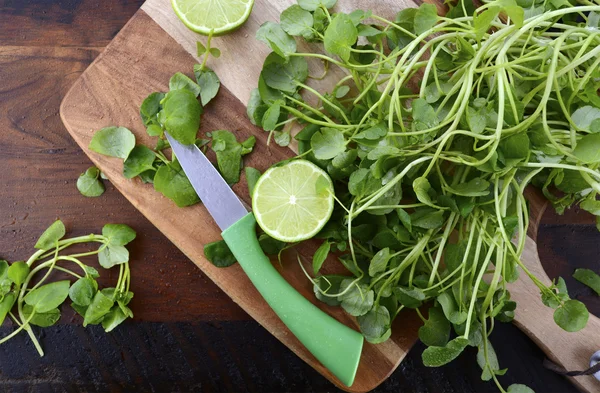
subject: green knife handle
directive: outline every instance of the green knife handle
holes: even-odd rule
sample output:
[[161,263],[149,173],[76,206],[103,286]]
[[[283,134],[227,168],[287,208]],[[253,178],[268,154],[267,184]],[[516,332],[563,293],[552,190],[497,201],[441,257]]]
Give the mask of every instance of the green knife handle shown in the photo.
[[282,321],[313,355],[345,385],[351,386],[354,380],[363,345],[363,336],[359,333],[338,321],[322,311],[299,293],[278,273],[262,250],[256,236],[255,225],[256,221],[252,213],[248,214],[224,231],[222,236],[241,266],[256,288]]

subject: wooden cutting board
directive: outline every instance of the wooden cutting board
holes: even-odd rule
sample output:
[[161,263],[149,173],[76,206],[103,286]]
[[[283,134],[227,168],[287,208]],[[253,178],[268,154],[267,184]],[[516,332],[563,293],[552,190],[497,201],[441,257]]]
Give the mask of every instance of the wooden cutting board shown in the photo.
[[[252,317],[305,361],[340,388],[353,392],[367,392],[382,383],[396,368],[417,339],[417,330],[421,323],[414,313],[404,312],[395,322],[391,339],[380,345],[365,344],[356,379],[352,387],[346,388],[308,352],[280,321],[256,291],[238,265],[223,269],[216,268],[203,257],[203,244],[220,239],[219,229],[202,205],[180,209],[148,185],[122,177],[122,160],[102,156],[90,151],[87,147],[95,130],[111,125],[125,126],[135,134],[138,142],[152,147],[155,141],[147,135],[139,116],[139,107],[143,99],[152,91],[167,91],[169,77],[177,71],[192,75],[192,66],[199,61],[195,56],[197,40],[206,39],[186,29],[174,14],[168,0],[148,0],[74,85],[63,101],[60,111],[65,127],[94,163],[127,198],[210,278]],[[240,140],[255,134],[257,141],[255,151],[247,157],[245,164],[264,170],[274,163],[294,155],[290,149],[266,145],[266,133],[251,124],[246,118],[245,108],[250,92],[256,85],[264,57],[269,53],[267,47],[254,39],[255,32],[265,20],[277,21],[281,11],[291,5],[294,0],[256,0],[252,15],[244,26],[232,34],[214,39],[214,45],[221,49],[222,57],[208,63],[220,77],[222,85],[219,95],[205,109],[200,133],[225,128],[236,133]],[[519,306],[514,320],[553,360],[569,369],[586,369],[592,352],[600,348],[600,321],[592,316],[587,328],[578,333],[565,333],[552,322],[552,311],[541,304],[538,290],[526,278],[514,284],[511,291]],[[314,298],[311,286],[295,261],[295,253],[286,263],[274,265],[296,289],[322,309],[345,324],[357,329],[357,322],[339,308],[326,306]],[[411,1],[378,0],[369,5],[377,14],[391,17],[401,8],[417,6]],[[535,243],[530,238],[523,258],[544,282],[549,282],[538,259]],[[538,223],[545,206],[542,198],[532,192],[532,225],[530,236],[535,238]],[[586,392],[600,392],[600,383],[591,377],[580,377],[573,381]],[[250,202],[244,179],[233,189],[246,203]],[[360,8],[360,0],[340,0],[339,9],[350,10]],[[308,262],[317,245],[308,243],[297,251]],[[331,269],[334,263],[326,263],[325,270]],[[152,261],[153,267],[161,261]]]

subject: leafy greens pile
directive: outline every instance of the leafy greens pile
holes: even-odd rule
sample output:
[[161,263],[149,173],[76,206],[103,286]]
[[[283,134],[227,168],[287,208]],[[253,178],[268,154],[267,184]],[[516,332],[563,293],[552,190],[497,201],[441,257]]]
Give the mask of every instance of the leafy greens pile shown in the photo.
[[[105,127],[94,134],[89,146],[91,150],[105,155],[123,159],[123,175],[129,179],[138,177],[145,183],[153,183],[155,189],[181,207],[189,206],[201,201],[197,195],[175,156],[170,161],[164,151],[170,147],[164,135],[165,131],[178,141],[186,145],[195,144],[202,149],[209,145],[216,154],[219,171],[230,185],[239,182],[242,165],[242,157],[252,151],[256,141],[254,135],[240,143],[231,131],[217,130],[205,135],[211,139],[197,138],[204,106],[208,104],[216,95],[220,87],[220,81],[214,72],[204,65],[209,53],[214,56],[217,52],[209,47],[204,63],[193,66],[196,81],[181,73],[174,74],[170,79],[168,93],[153,92],[141,103],[140,114],[148,135],[159,138],[153,150],[143,144],[136,144],[136,139],[133,133],[125,127]],[[78,179],[78,187],[85,196],[95,196],[102,193],[103,185],[98,179],[98,169],[91,168]]]
[[[436,367],[451,362],[469,345],[480,349],[477,358],[484,380],[493,380],[501,391],[505,391],[496,377],[507,371],[501,370],[488,337],[496,321],[511,322],[516,305],[506,287],[523,272],[539,287],[543,303],[555,310],[554,321],[566,331],[578,331],[586,325],[589,312],[581,302],[571,299],[561,277],[550,288],[542,283],[521,262],[529,220],[524,190],[530,183],[538,186],[559,212],[575,203],[597,216],[600,229],[600,171],[600,33],[600,5],[584,1],[578,6],[567,1],[495,0],[476,8],[469,0],[462,0],[442,18],[431,4],[400,11],[392,21],[364,10],[330,13],[335,0],[301,0],[281,13],[280,23],[266,22],[256,34],[273,51],[265,60],[257,88],[252,92],[247,114],[252,122],[271,132],[280,145],[289,142],[292,123],[304,125],[296,137],[300,157],[309,159],[327,171],[335,183],[338,205],[330,221],[317,237],[325,239],[312,260],[316,275],[330,251],[336,251],[339,261],[353,276],[319,275],[312,279],[317,298],[331,305],[339,305],[356,318],[367,341],[378,344],[390,338],[392,322],[404,308],[415,309],[423,321],[418,337],[429,347],[423,353],[424,365]],[[322,76],[309,76],[308,59],[322,59],[326,69],[337,66],[345,76],[324,93],[316,88]],[[323,52],[299,53],[296,40],[323,44]],[[418,308],[428,301],[432,304],[426,319]],[[512,385],[508,392],[531,391],[523,385]]]
[[[124,224],[108,224],[103,227],[101,235],[94,234],[67,239],[63,239],[66,232],[64,224],[58,219],[41,235],[34,248],[39,249],[26,261],[19,261],[9,264],[4,260],[0,260],[0,324],[9,316],[19,326],[12,333],[0,339],[0,344],[9,340],[23,330],[28,333],[41,357],[44,353],[31,326],[47,327],[54,325],[61,317],[59,306],[69,297],[72,308],[83,317],[83,326],[101,324],[106,332],[110,332],[127,318],[132,318],[133,314],[127,305],[133,297],[133,292],[129,291],[130,282],[129,251],[124,247],[136,237],[136,232]],[[99,273],[96,269],[83,263],[80,258],[97,255],[101,266],[106,270],[119,265],[119,275],[115,287],[106,288],[99,290],[97,280]],[[92,242],[100,243],[98,250],[67,255],[64,251],[73,245]],[[71,286],[69,279],[47,283],[49,276],[54,270],[69,274],[77,279]],[[80,274],[64,266],[65,262],[75,266],[82,271]],[[43,276],[38,280],[33,280],[44,272]]]

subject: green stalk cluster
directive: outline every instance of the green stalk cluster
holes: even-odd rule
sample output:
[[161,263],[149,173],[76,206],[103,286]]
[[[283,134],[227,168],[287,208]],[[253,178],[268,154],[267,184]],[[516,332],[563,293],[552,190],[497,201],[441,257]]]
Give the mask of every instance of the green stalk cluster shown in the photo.
[[[335,182],[339,207],[318,237],[325,240],[313,260],[315,293],[324,303],[341,306],[357,319],[365,338],[374,344],[390,338],[392,322],[405,308],[416,309],[424,324],[418,334],[427,347],[422,356],[427,366],[442,366],[457,357],[468,345],[478,347],[483,380],[492,380],[504,391],[496,376],[503,375],[488,339],[496,321],[511,321],[516,307],[506,286],[523,272],[539,287],[543,303],[555,309],[554,321],[566,331],[578,331],[585,326],[589,315],[584,304],[570,298],[562,278],[548,288],[521,263],[529,222],[528,204],[523,192],[531,184],[540,187],[559,212],[576,203],[600,218],[600,202],[595,199],[600,190],[600,30],[600,4],[574,5],[558,2],[522,4],[511,0],[495,0],[478,8],[462,0],[441,18],[432,4],[400,11],[393,21],[360,9],[349,13],[330,13],[331,3],[301,1],[283,12],[280,24],[266,22],[256,35],[274,51],[266,58],[257,88],[252,93],[248,109],[250,119],[280,139],[295,121],[305,126],[296,136],[300,157],[311,160],[327,171]],[[307,59],[322,59],[328,71],[337,66],[344,74],[332,89],[319,89],[321,77],[310,77]],[[338,252],[338,260],[352,275],[317,275],[329,250]],[[324,53],[298,53],[296,39],[323,44]],[[428,301],[431,306],[426,319],[419,308]]]

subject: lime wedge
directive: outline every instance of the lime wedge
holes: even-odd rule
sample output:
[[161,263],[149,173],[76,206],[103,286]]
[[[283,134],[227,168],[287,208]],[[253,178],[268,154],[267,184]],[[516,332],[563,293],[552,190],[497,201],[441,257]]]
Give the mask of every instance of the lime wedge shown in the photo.
[[311,162],[299,159],[268,169],[258,180],[253,191],[252,202],[253,212],[260,227],[270,236],[281,241],[290,242],[297,242],[311,238],[321,230],[331,216],[334,206],[333,191],[333,185],[327,173]]
[[198,33],[205,35],[209,35],[212,29],[214,35],[221,35],[236,29],[244,23],[248,18],[251,12],[255,0],[172,0],[172,5],[176,14],[188,28]]

